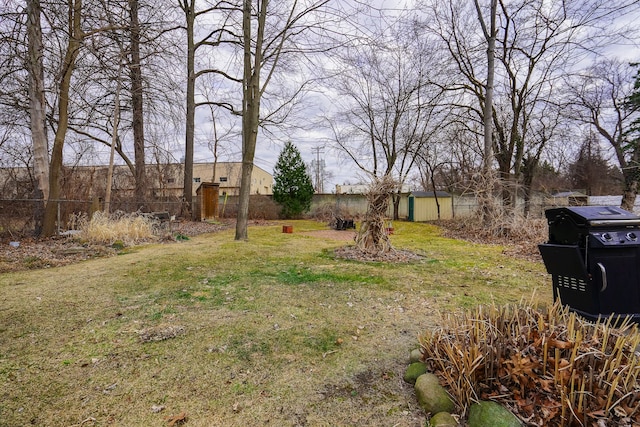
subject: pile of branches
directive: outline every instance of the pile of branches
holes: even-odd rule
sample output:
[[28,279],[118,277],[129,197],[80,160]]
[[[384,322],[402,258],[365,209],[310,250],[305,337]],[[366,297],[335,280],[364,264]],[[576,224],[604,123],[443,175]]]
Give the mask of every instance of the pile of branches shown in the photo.
[[389,252],[393,249],[387,232],[386,221],[391,195],[398,184],[389,176],[385,176],[381,178],[375,178],[370,187],[366,195],[368,203],[368,209],[363,219],[358,233],[355,239],[357,248],[363,252],[369,254],[377,254]]
[[640,425],[640,388],[636,382],[640,372],[640,360],[636,351],[640,343],[640,336],[636,326],[626,321],[615,327],[609,320],[594,324],[583,320],[556,303],[550,310],[540,310],[529,306],[507,307],[479,307],[475,312],[443,316],[441,327],[428,331],[420,337],[424,360],[431,371],[440,376],[463,413],[476,400],[494,400],[507,406],[528,426],[547,426]]

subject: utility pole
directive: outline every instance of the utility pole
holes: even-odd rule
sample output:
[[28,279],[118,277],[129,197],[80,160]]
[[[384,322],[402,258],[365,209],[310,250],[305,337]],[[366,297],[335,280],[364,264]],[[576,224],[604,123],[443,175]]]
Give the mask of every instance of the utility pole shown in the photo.
[[316,156],[316,160],[312,162],[312,165],[315,161],[315,185],[316,193],[320,194],[324,192],[323,189],[323,182],[324,160],[320,161],[320,154],[325,148],[321,146],[312,148],[312,151],[315,151]]

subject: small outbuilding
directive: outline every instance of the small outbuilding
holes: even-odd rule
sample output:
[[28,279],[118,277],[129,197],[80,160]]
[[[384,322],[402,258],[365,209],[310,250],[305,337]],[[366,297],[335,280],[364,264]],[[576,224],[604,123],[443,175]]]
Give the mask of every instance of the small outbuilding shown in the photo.
[[408,221],[419,222],[437,220],[441,219],[444,220],[453,218],[453,198],[451,194],[443,191],[414,191],[409,195],[408,202]]
[[219,183],[202,182],[196,191],[197,196],[196,201],[196,205],[194,208],[194,219],[201,221],[218,218],[219,188]]

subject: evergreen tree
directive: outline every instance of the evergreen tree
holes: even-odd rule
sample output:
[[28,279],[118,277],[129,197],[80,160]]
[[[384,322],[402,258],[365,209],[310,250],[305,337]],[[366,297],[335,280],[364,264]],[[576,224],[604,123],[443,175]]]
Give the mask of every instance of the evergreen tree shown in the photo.
[[636,195],[640,189],[640,117],[638,113],[640,112],[640,63],[632,63],[631,65],[637,68],[633,89],[625,100],[625,106],[628,110],[628,114],[634,118],[624,134],[624,144],[620,145],[621,149],[625,153],[621,156],[624,160],[620,162],[624,179],[623,200],[622,198],[621,207],[632,212],[635,204]]
[[282,214],[285,218],[291,218],[299,216],[304,212],[309,211],[314,190],[311,179],[307,172],[305,165],[298,150],[291,142],[287,142],[280,154],[274,169],[274,176],[273,199],[283,207]]

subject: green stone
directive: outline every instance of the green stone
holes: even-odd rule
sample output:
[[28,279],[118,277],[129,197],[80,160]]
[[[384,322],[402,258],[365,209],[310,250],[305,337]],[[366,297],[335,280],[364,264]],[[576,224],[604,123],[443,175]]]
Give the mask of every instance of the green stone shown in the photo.
[[441,386],[436,375],[429,373],[425,373],[417,378],[415,385],[415,391],[418,402],[425,412],[432,414],[436,414],[440,412],[453,412],[455,405],[444,387]]
[[406,370],[403,378],[406,383],[415,384],[417,378],[427,372],[427,368],[425,364],[421,362],[416,362],[410,364]]
[[468,423],[469,427],[522,427],[522,424],[519,419],[503,406],[495,402],[489,401],[480,401],[470,407],[468,419]]
[[411,363],[420,362],[422,359],[422,352],[420,348],[416,348],[418,349],[415,349],[410,352],[409,363]]
[[446,412],[439,412],[430,418],[428,426],[431,427],[458,427],[458,423],[454,417],[450,413]]

